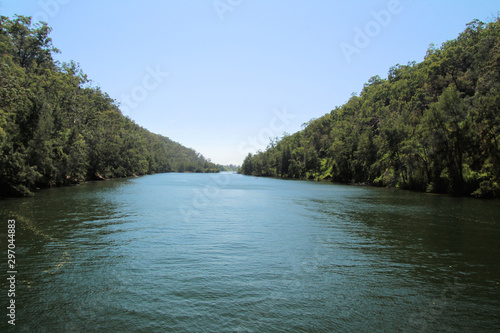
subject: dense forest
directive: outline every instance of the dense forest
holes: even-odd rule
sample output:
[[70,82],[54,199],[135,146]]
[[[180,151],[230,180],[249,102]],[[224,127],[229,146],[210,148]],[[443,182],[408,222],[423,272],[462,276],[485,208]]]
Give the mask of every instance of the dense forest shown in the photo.
[[54,61],[53,54],[60,52],[53,45],[49,36],[51,29],[44,23],[32,23],[30,17],[16,16],[11,19],[1,15],[0,20],[0,149],[2,156],[0,162],[0,195],[31,195],[35,188],[73,184],[92,179],[99,179],[167,172],[218,172],[221,168],[199,154],[165,137],[147,131],[122,114],[114,100],[98,87],[92,86],[89,80],[76,63],[61,63]]
[[292,135],[285,135],[280,139],[272,139],[266,151],[247,155],[240,172],[247,175],[268,176],[285,178],[325,180],[344,183],[360,183],[378,186],[398,187],[430,192],[483,197],[500,197],[500,23],[497,19],[487,24],[477,20],[467,24],[465,31],[456,39],[445,42],[439,48],[431,45],[422,63],[399,64],[390,68],[387,78],[375,76],[368,80],[358,97],[355,93],[345,105],[336,108],[319,119],[314,119],[305,124],[303,130]]

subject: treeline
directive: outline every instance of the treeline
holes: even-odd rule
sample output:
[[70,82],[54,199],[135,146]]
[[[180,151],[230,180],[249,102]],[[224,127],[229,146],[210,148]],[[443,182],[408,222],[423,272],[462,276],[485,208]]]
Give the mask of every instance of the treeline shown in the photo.
[[266,151],[246,156],[240,172],[247,175],[268,176],[285,178],[327,180],[344,183],[363,183],[372,185],[398,187],[423,191],[482,197],[500,197],[500,23],[498,19],[487,24],[476,20],[468,24],[466,30],[456,39],[445,42],[439,49],[431,45],[423,62],[395,66],[389,69],[388,78],[372,77],[365,85],[359,96],[353,95],[347,103],[318,119],[311,120],[302,131],[284,137],[280,140],[272,140]]
[[223,165],[221,169],[221,171],[234,172],[238,171],[240,167],[236,165],[230,164],[228,165]]
[[88,180],[166,172],[219,172],[220,167],[194,151],[164,137],[147,131],[122,114],[112,98],[93,85],[74,62],[60,64],[54,61],[52,55],[58,51],[52,44],[49,34],[51,30],[45,23],[32,24],[30,17],[16,16],[12,19],[0,16],[0,150],[2,155],[0,162],[0,195],[31,195],[34,188],[73,184]]

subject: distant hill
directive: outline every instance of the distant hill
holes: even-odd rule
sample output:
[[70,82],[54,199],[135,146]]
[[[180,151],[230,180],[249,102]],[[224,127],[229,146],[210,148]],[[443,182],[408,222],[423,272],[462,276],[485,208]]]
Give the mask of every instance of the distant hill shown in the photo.
[[285,178],[327,180],[344,183],[362,183],[379,186],[392,186],[423,191],[482,197],[500,197],[500,24],[498,19],[487,24],[477,20],[469,23],[457,39],[446,42],[440,47],[430,46],[423,62],[391,66],[387,78],[373,77],[365,85],[359,96],[352,96],[348,102],[320,118],[311,120],[302,131],[282,138],[278,143],[273,142],[267,151],[247,156],[241,168],[242,174]]
[[59,51],[54,47],[49,36],[51,29],[44,23],[32,24],[30,17],[16,16],[12,19],[2,16],[0,22],[0,147],[2,155],[0,162],[0,195],[32,195],[35,188],[73,184],[88,180],[166,172],[219,172],[220,166],[212,163],[196,152],[163,136],[151,133],[123,115],[114,101],[98,87],[91,86],[87,77],[74,62],[59,64],[53,60],[52,54]]

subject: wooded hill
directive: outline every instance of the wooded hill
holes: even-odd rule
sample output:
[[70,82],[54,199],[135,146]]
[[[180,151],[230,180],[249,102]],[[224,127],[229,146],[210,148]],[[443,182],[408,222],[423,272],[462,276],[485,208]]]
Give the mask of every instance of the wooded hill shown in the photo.
[[327,180],[344,183],[362,183],[379,186],[399,187],[423,191],[482,197],[500,197],[500,23],[498,19],[486,24],[477,20],[467,24],[465,31],[456,39],[445,42],[440,48],[430,47],[423,62],[392,66],[386,79],[375,75],[364,86],[359,96],[353,95],[345,105],[336,108],[321,118],[311,120],[303,130],[292,135],[285,136],[280,140],[272,140],[266,151],[247,155],[240,172],[247,175],[268,176],[285,178]]
[[167,172],[218,172],[221,168],[194,151],[163,136],[151,133],[123,115],[113,99],[93,85],[75,62],[60,64],[54,61],[52,55],[58,51],[53,45],[49,36],[51,29],[44,23],[32,24],[30,17],[16,16],[12,19],[0,16],[0,195],[30,195],[35,188],[74,184],[87,180]]

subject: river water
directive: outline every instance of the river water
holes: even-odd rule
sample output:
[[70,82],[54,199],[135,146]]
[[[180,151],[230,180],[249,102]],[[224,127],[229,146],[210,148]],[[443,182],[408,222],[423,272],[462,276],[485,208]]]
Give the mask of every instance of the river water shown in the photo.
[[260,178],[224,173],[219,174],[161,174],[137,178],[88,183],[80,186],[42,190],[34,198],[0,200],[1,225],[0,243],[3,262],[1,331],[14,328],[7,323],[7,219],[16,219],[16,332],[394,332],[500,332],[500,202],[373,188]]

